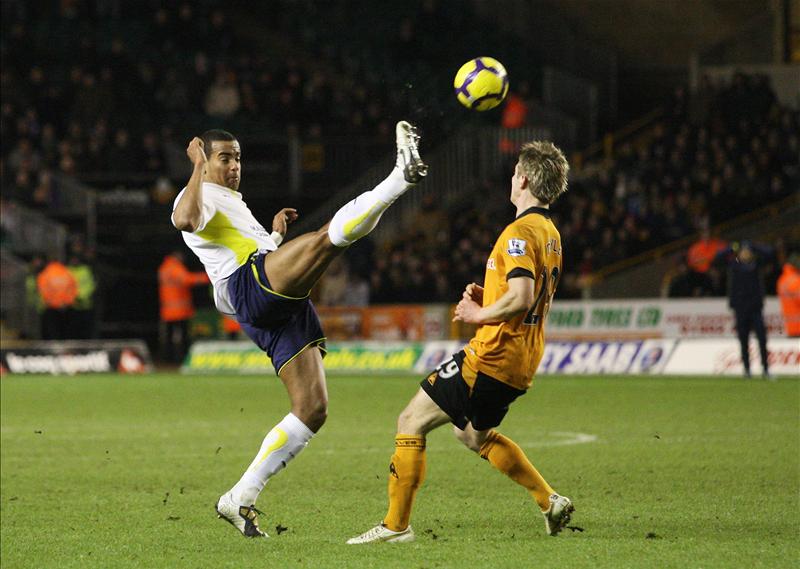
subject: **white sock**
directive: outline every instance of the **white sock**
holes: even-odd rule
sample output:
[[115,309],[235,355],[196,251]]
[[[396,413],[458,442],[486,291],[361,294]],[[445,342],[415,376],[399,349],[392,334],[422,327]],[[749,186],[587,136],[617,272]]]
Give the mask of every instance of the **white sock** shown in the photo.
[[307,445],[314,433],[299,419],[290,412],[266,436],[257,455],[239,481],[230,491],[235,502],[241,505],[253,505],[269,478],[284,468],[288,462],[298,455]]
[[334,245],[340,247],[346,247],[369,233],[377,224],[383,212],[412,185],[405,181],[402,171],[396,166],[386,179],[377,185],[373,190],[365,192],[340,208],[331,220],[328,230],[329,238]]

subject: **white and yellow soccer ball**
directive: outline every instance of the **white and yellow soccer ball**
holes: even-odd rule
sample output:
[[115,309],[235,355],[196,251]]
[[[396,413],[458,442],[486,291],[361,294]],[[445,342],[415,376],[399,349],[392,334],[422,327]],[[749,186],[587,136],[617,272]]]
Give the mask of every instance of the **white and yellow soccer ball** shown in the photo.
[[509,83],[506,70],[502,64],[494,58],[483,56],[471,60],[462,65],[455,76],[454,85],[456,95],[460,103],[470,109],[480,111],[492,109],[501,103],[508,93]]

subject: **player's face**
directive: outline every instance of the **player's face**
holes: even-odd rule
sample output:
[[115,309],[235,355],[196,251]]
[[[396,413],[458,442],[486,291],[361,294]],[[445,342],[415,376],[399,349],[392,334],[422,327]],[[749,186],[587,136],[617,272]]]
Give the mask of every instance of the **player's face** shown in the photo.
[[238,190],[241,179],[241,150],[238,141],[212,141],[211,152],[206,168],[206,180],[234,190]]

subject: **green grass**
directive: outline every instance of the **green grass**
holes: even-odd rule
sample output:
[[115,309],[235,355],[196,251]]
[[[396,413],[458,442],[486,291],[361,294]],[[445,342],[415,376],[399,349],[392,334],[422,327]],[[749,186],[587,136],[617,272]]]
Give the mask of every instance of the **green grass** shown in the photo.
[[[268,514],[261,524],[273,536],[268,540],[245,540],[213,515],[214,500],[236,480],[255,453],[265,432],[287,412],[286,395],[277,379],[250,377],[187,377],[159,374],[150,376],[10,377],[2,378],[2,478],[1,507],[2,567],[276,567],[345,568],[526,567],[797,567],[800,524],[800,383],[796,378],[775,383],[715,378],[577,377],[539,378],[533,390],[514,404],[501,430],[519,442],[552,486],[573,499],[577,509],[572,524],[585,529],[549,538],[528,494],[457,443],[445,427],[428,437],[428,477],[419,495],[412,522],[419,537],[414,544],[352,547],[343,542],[377,523],[385,512],[387,461],[392,452],[395,418],[417,387],[411,377],[330,377],[330,419],[299,459],[269,483],[258,504]],[[563,431],[597,436],[597,441],[565,446]],[[275,525],[289,528],[278,536]]]

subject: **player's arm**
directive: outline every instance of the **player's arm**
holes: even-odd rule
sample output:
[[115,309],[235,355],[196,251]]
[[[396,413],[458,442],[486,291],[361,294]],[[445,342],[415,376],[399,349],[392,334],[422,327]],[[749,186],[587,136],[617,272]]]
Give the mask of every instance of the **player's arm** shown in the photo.
[[203,196],[202,191],[203,173],[207,162],[202,139],[194,137],[187,148],[187,154],[193,165],[193,171],[185,190],[173,213],[173,222],[176,228],[182,231],[193,232],[200,226],[202,219],[202,208]]
[[472,294],[464,293],[462,299],[456,307],[454,320],[474,324],[489,324],[505,322],[529,310],[534,301],[534,280],[526,276],[519,276],[508,281],[508,290],[495,302],[482,308],[474,299]]

